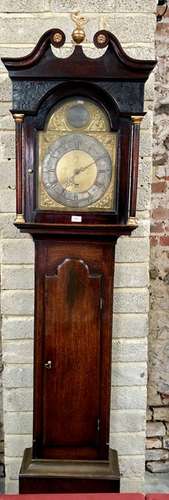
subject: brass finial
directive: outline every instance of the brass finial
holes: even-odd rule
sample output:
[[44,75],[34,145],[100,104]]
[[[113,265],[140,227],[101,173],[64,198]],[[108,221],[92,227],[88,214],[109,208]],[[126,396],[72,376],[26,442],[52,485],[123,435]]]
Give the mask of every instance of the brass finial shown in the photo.
[[57,30],[52,30],[52,32],[50,38],[51,42],[54,47],[58,48],[64,45],[65,41],[65,35],[63,31],[59,29],[55,29]]
[[53,36],[53,42],[57,44],[61,42],[62,41],[62,37],[61,33],[57,32],[55,32]]
[[72,34],[72,38],[74,42],[78,44],[82,43],[85,39],[85,35],[84,26],[88,21],[84,16],[79,13],[81,12],[75,12],[71,14],[71,17],[73,21],[76,25],[76,27],[73,31]]

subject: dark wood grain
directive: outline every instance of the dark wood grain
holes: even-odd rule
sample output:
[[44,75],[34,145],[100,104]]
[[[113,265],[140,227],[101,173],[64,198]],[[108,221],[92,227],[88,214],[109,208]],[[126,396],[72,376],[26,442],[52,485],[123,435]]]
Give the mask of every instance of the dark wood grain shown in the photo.
[[137,223],[132,226],[124,224],[96,224],[93,217],[93,224],[91,220],[89,224],[85,223],[79,224],[70,223],[66,224],[66,232],[64,222],[61,224],[48,223],[44,222],[26,223],[15,223],[22,233],[23,232],[31,234],[35,237],[37,235],[42,238],[47,235],[51,238],[55,237],[59,238],[60,236],[66,240],[68,237],[72,237],[76,238],[80,237],[83,243],[83,239],[87,237],[92,240],[95,238],[95,240],[111,240],[115,240],[119,237],[125,234],[130,235],[133,230],[137,228]]
[[[34,455],[49,458],[97,458],[102,459],[108,456],[110,393],[110,374],[111,352],[113,265],[112,255],[114,247],[111,243],[98,243],[85,240],[82,245],[80,240],[69,240],[68,247],[65,241],[51,239],[37,239],[36,244],[36,296],[35,319],[35,353],[34,357],[35,371],[34,406]],[[44,363],[49,360],[53,363],[50,370],[44,368]]]
[[[32,52],[26,56],[19,58],[3,58],[2,60],[10,74],[14,78],[41,78],[46,79],[53,78],[54,74],[59,78],[65,77],[66,78],[95,79],[102,78],[103,74],[105,79],[119,79],[119,74],[121,79],[132,79],[139,78],[145,81],[156,64],[156,61],[134,59],[126,54],[117,38],[110,32],[105,31],[108,42],[108,47],[104,55],[94,60],[86,56],[81,46],[76,45],[73,54],[67,58],[63,59],[55,56],[52,52],[50,46],[52,33],[59,30],[53,28],[42,35],[38,43]],[[95,41],[99,32],[94,37]]]
[[90,493],[119,493],[120,489],[120,480],[119,476],[111,480],[105,479],[101,477],[96,479],[95,478],[87,477],[79,479],[70,477],[70,478],[41,477],[25,477],[20,474],[19,489],[19,493],[22,494],[57,493]]
[[79,493],[120,492],[120,476],[117,452],[114,450],[110,450],[109,456],[109,460],[105,461],[79,461],[75,460],[71,461],[65,460],[43,460],[33,459],[32,456],[31,449],[26,449],[24,455],[19,477],[19,493]]
[[47,360],[51,360],[51,369],[44,368],[43,413],[43,455],[49,458],[51,454],[51,446],[53,456],[62,458],[71,456],[72,448],[76,448],[76,458],[81,458],[90,455],[97,456],[97,451],[99,440],[100,405],[100,351],[101,345],[100,302],[102,298],[102,276],[98,274],[91,274],[87,264],[79,259],[66,258],[57,266],[56,274],[45,274],[45,305],[46,309],[44,331],[44,365]]

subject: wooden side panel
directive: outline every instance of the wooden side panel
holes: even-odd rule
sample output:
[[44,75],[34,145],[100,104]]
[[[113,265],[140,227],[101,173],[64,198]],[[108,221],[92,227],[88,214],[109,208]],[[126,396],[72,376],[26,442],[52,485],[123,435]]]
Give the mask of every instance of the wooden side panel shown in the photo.
[[96,448],[98,439],[100,414],[100,309],[101,287],[101,276],[90,274],[88,266],[80,259],[66,259],[58,266],[57,275],[45,275],[45,319],[44,342],[44,367],[50,361],[52,366],[44,368],[43,413],[43,444],[46,449],[46,453],[49,453],[48,447],[56,447],[56,454],[59,456],[71,447],[82,448],[82,455],[85,447]]

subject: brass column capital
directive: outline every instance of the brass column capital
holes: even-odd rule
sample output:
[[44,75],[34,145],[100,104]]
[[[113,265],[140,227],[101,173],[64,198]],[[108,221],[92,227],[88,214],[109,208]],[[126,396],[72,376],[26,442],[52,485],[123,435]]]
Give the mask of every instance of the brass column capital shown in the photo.
[[14,112],[13,117],[16,123],[23,123],[24,119],[24,114],[22,113],[15,113]]
[[143,118],[143,116],[141,116],[133,115],[132,117],[131,115],[132,122],[133,124],[138,125],[140,124]]

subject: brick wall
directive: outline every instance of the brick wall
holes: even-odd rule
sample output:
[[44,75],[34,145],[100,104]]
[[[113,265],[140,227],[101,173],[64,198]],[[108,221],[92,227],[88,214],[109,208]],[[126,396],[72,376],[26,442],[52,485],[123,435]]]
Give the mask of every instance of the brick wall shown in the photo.
[[164,471],[169,472],[169,225],[169,95],[168,91],[169,77],[169,13],[160,24],[157,25],[156,37],[156,51],[158,59],[158,64],[155,76],[155,95],[154,128],[153,178],[152,189],[152,211],[151,244],[150,274],[151,282],[151,300],[149,348],[149,371],[148,404],[147,445],[146,457],[148,470],[155,472]]
[[[149,220],[151,173],[152,139],[153,75],[146,85],[145,108],[148,112],[142,124],[138,206],[139,227],[130,238],[122,237],[117,244],[116,257],[114,312],[114,327],[112,372],[111,445],[119,450],[122,491],[142,491],[144,486],[145,437],[146,389],[148,314],[149,306],[148,290],[149,244]],[[4,370],[3,375],[3,395],[5,442],[6,492],[16,492],[18,487],[18,472],[24,448],[32,443],[32,356],[33,334],[33,273],[34,253],[33,244],[29,236],[22,235],[12,226],[15,210],[14,125],[9,113],[11,105],[11,85],[1,63],[0,86],[1,97],[0,108],[0,153],[1,159],[0,218],[2,253],[2,329]],[[59,27],[67,32],[66,54],[71,51],[70,34],[73,28],[69,12],[79,8],[90,18],[87,27],[86,53],[93,55],[97,52],[91,45],[94,32],[102,28],[110,29],[120,40],[127,53],[136,58],[154,58],[155,0],[55,0],[47,1],[1,0],[0,9],[0,43],[1,55],[18,56],[29,52],[44,31],[52,27]]]

